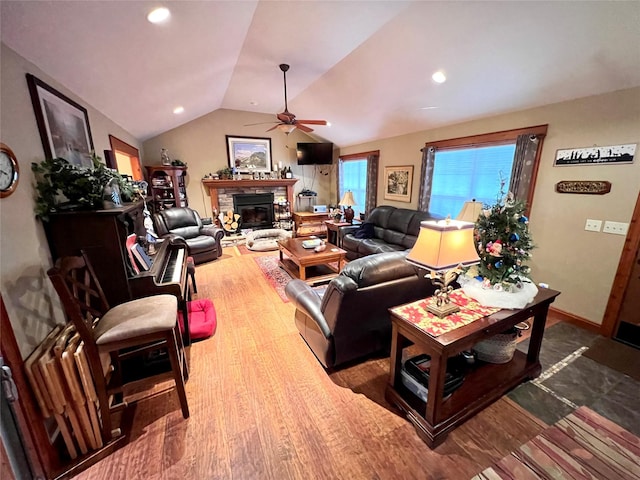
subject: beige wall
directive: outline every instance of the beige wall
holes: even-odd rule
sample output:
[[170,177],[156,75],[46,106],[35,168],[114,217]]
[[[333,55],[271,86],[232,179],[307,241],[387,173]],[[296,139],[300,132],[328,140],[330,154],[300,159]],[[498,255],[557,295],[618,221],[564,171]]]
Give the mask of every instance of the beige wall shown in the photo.
[[[555,307],[595,323],[601,324],[623,246],[626,237],[603,233],[588,232],[583,229],[587,218],[623,222],[630,222],[640,187],[640,149],[636,153],[636,159],[632,165],[604,165],[553,167],[556,149],[636,143],[640,140],[640,88],[621,91],[436,129],[372,142],[341,149],[341,154],[345,154],[380,149],[380,172],[388,165],[415,165],[411,204],[385,201],[383,197],[383,183],[379,182],[378,203],[413,208],[417,206],[421,155],[420,150],[426,142],[543,124],[548,124],[548,135],[545,139],[531,212],[530,227],[536,248],[533,252],[532,264],[532,278],[562,292],[555,303]],[[606,195],[555,194],[555,184],[562,180],[609,180],[612,184],[612,192]]]
[[0,61],[1,80],[0,85],[0,140],[12,149],[19,162],[20,178],[17,190],[10,196],[0,200],[0,289],[23,356],[28,355],[50,330],[53,325],[64,321],[57,298],[45,273],[51,264],[47,243],[40,223],[34,217],[33,182],[30,164],[45,159],[27,86],[25,74],[30,73],[87,108],[95,150],[102,158],[104,150],[110,148],[108,135],[112,134],[130,144],[140,148],[140,142],[82,100],[3,44],[1,44]]
[[[144,142],[143,164],[148,165],[160,164],[160,148],[167,148],[172,159],[178,158],[188,165],[187,192],[190,207],[198,211],[202,217],[211,216],[210,197],[202,186],[201,179],[206,175],[228,166],[226,139],[225,135],[271,138],[272,161],[276,163],[280,161],[285,166],[290,166],[295,178],[300,179],[295,185],[295,193],[306,187],[318,193],[317,204],[326,204],[337,201],[330,194],[330,176],[333,166],[297,166],[296,146],[298,142],[315,141],[297,129],[288,136],[278,130],[265,132],[274,125],[267,123],[275,121],[275,116],[241,111],[221,109],[210,113]],[[244,126],[256,122],[266,122],[261,125]]]

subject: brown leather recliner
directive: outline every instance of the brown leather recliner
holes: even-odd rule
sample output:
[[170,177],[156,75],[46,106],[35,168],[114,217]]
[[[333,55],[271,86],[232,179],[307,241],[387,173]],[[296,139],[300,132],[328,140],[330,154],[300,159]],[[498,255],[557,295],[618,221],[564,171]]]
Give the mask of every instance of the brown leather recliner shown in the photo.
[[391,323],[388,308],[431,296],[434,288],[430,280],[424,277],[427,272],[405,262],[407,252],[389,252],[363,257],[348,263],[337,277],[331,280],[322,298],[302,280],[291,280],[285,288],[286,295],[296,307],[295,318],[296,325],[303,338],[324,367],[330,368],[375,352],[389,349],[391,337]]
[[221,240],[224,236],[224,230],[213,225],[203,225],[198,212],[187,207],[174,207],[157,212],[153,216],[153,220],[155,232],[161,237],[171,234],[179,236],[185,239],[188,247],[189,254],[194,260],[195,265],[217,259],[222,253]]

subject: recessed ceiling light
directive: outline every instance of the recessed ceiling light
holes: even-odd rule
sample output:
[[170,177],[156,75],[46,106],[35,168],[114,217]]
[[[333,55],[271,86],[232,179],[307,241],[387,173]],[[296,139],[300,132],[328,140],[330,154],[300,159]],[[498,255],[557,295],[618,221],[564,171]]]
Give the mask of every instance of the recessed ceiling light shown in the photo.
[[258,102],[256,101],[250,101],[249,103],[251,104],[249,105],[256,106],[258,105]]
[[331,127],[331,122],[327,121],[326,125],[327,127]]
[[184,107],[182,106],[177,106],[173,111],[174,114],[180,114],[184,112]]
[[423,110],[429,110],[436,109],[439,107],[435,106],[428,106],[424,107],[421,107],[418,109]]
[[148,21],[155,24],[162,23],[166,21],[170,16],[170,10],[164,7],[160,7],[151,11],[147,16]]
[[436,71],[432,76],[433,81],[437,83],[443,83],[446,81],[446,77],[444,73],[441,71]]

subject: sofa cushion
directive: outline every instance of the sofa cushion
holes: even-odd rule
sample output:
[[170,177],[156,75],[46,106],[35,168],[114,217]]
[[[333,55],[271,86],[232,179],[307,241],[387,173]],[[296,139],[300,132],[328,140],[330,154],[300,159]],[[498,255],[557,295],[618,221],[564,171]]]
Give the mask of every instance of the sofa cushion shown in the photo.
[[360,244],[358,246],[357,252],[362,255],[370,255],[379,253],[390,252],[404,251],[406,250],[403,245],[399,245],[387,242],[381,239],[375,238],[365,239],[360,240]]

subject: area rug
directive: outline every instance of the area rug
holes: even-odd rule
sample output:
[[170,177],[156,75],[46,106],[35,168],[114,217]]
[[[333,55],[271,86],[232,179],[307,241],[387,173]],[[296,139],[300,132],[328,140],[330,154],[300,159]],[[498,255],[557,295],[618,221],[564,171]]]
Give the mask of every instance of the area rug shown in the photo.
[[[279,256],[266,256],[255,256],[254,259],[260,269],[270,285],[274,288],[283,302],[290,302],[285,293],[285,288],[286,286],[292,278],[288,273],[279,266]],[[312,287],[320,297],[322,297],[327,288],[327,284],[320,284]]]
[[583,406],[579,408],[492,466],[475,476],[472,480],[488,480],[511,479],[515,480],[542,479],[605,479],[636,480],[640,478],[640,439],[616,424]]
[[279,266],[279,256],[257,256],[253,258],[257,264],[270,285],[274,288],[284,303],[289,301],[285,293],[285,288],[288,283],[292,279],[290,275]]
[[640,381],[640,350],[611,339],[603,337],[598,337],[593,343],[587,351],[582,354],[584,356],[606,366]]

